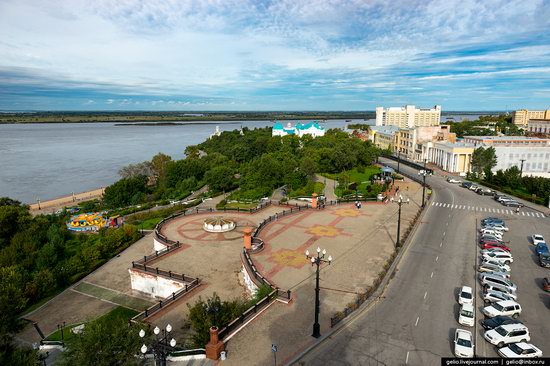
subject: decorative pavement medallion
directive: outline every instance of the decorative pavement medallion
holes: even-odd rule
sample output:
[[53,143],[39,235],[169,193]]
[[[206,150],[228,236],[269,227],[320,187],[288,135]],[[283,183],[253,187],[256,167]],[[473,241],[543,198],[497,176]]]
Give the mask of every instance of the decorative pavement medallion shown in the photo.
[[316,225],[312,227],[306,230],[304,230],[308,233],[318,237],[334,237],[339,235],[342,234],[342,229],[333,226],[323,225]]
[[332,214],[342,217],[356,217],[361,216],[361,214],[360,210],[352,208],[341,208],[333,211]]
[[304,252],[298,250],[282,249],[272,253],[268,260],[270,262],[272,262],[278,265],[294,267],[295,268],[302,268],[305,264],[309,263],[305,258]]

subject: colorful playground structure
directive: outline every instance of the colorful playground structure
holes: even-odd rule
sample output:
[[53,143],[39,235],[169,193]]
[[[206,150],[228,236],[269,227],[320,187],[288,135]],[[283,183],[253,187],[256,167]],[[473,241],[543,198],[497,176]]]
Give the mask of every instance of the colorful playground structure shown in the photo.
[[106,212],[96,212],[92,213],[84,213],[73,216],[70,219],[67,223],[67,228],[70,230],[80,232],[89,232],[87,231],[97,232],[101,228],[115,227],[119,227],[122,223],[122,218],[117,215],[112,217],[108,217]]

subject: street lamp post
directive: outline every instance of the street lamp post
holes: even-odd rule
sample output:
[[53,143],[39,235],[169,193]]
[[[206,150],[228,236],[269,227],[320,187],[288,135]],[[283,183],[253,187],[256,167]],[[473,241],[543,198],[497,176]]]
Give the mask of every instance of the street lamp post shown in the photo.
[[332,257],[329,255],[327,260],[324,259],[326,254],[326,249],[321,250],[318,246],[316,256],[310,256],[310,252],[306,250],[305,255],[307,259],[311,261],[312,265],[316,265],[316,281],[315,296],[316,294],[315,303],[315,321],[313,325],[313,330],[312,337],[318,338],[321,336],[320,331],[319,317],[320,309],[320,301],[319,297],[320,289],[319,285],[320,265],[323,263],[327,263],[330,265],[332,261]]
[[400,173],[400,151],[398,147],[398,161],[397,168],[397,172]]
[[525,163],[526,159],[520,159],[521,164],[520,173],[520,178],[522,177],[523,169],[524,161]]
[[[141,352],[145,355],[148,351],[152,352],[154,357],[156,366],[166,366],[166,361],[169,351],[176,346],[176,341],[173,337],[170,341],[168,341],[172,328],[169,323],[165,328],[161,330],[157,325],[153,331],[155,335],[155,339],[154,339],[149,347],[144,343],[141,348]],[[140,338],[145,338],[146,333],[142,328],[139,333]]]
[[401,212],[401,208],[403,204],[409,204],[410,200],[408,197],[405,201],[401,195],[400,195],[398,199],[394,200],[392,196],[391,201],[392,202],[398,204],[399,207],[398,212],[398,221],[397,234],[396,247],[400,247],[400,226]]
[[422,204],[423,209],[425,206],[425,198],[426,180],[427,173],[426,168],[426,164],[427,160],[425,158],[424,161],[424,168],[421,174],[423,177],[423,187]]

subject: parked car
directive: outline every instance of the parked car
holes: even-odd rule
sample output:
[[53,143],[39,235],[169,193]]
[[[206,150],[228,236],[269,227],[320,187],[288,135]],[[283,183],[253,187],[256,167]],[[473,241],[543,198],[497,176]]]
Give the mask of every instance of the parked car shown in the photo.
[[460,184],[461,182],[461,181],[452,177],[448,177],[447,180],[447,182],[454,184]]
[[506,279],[510,280],[511,275],[510,272],[500,271],[496,270],[498,271],[494,271],[484,272],[480,273],[479,276],[480,279],[485,276],[488,275],[492,275],[499,276]]
[[507,275],[510,276],[510,272],[508,271],[504,268],[498,265],[490,264],[486,263],[482,263],[478,268],[478,272],[485,273],[502,273]]
[[510,252],[489,252],[491,253],[486,253],[482,254],[483,259],[484,258],[496,260],[504,264],[508,265],[513,262],[513,258]]
[[519,208],[524,207],[524,204],[521,203],[514,200],[510,200],[512,201],[506,201],[502,202],[503,205],[508,207],[512,207]]
[[469,190],[476,191],[479,187],[477,185],[473,184],[469,187]]
[[495,217],[488,217],[481,220],[482,225],[483,224],[491,222],[499,223],[504,224],[504,222],[501,218]]
[[469,188],[473,183],[471,182],[465,181],[463,182],[462,182],[461,186],[465,188]]
[[543,287],[544,291],[549,292],[550,292],[550,277],[547,277],[543,279]]
[[475,310],[473,305],[471,304],[463,304],[460,310],[459,314],[459,318],[458,322],[463,325],[469,326],[473,327],[475,324]]
[[488,330],[496,328],[499,326],[509,324],[520,324],[522,323],[518,320],[507,316],[494,316],[496,317],[485,319],[481,322],[481,323],[484,329]]
[[480,281],[483,286],[488,285],[493,285],[504,286],[510,288],[513,292],[517,291],[517,285],[512,282],[509,280],[500,276],[488,274],[480,278]]
[[482,311],[485,315],[489,317],[502,316],[510,316],[517,319],[521,313],[522,309],[520,304],[515,301],[511,300],[504,301],[500,301],[483,308]]
[[488,249],[481,249],[480,252],[482,255],[486,253],[495,253],[508,252],[504,250],[499,248],[490,248]]
[[485,242],[496,242],[500,244],[505,244],[504,241],[503,241],[492,235],[487,234],[483,234],[479,239],[479,243],[482,244]]
[[549,251],[548,247],[545,242],[539,242],[536,246],[535,250],[537,254],[538,255],[545,254],[549,253]]
[[500,232],[509,231],[509,228],[507,227],[502,223],[492,222],[490,222],[483,226],[483,227],[487,229],[490,229],[495,230]]
[[539,255],[539,263],[541,267],[543,267],[550,268],[550,253],[544,253]]
[[454,353],[456,357],[465,358],[470,358],[474,357],[474,350],[473,337],[471,332],[466,330],[460,329],[455,330],[454,349]]
[[478,188],[476,191],[477,194],[482,195],[493,195],[494,193],[491,189],[485,188]]
[[511,251],[511,249],[505,245],[495,241],[485,241],[487,242],[483,242],[482,247],[483,249],[494,248],[499,248],[503,249],[507,251]]
[[537,245],[540,242],[545,242],[545,240],[543,236],[539,234],[534,234],[531,237],[532,243],[533,245]]
[[[509,273],[511,269],[509,265],[505,264],[499,260],[491,259],[484,258],[480,264],[480,268],[482,266],[493,269],[496,267],[502,272],[507,272]],[[504,252],[507,253],[509,252]],[[486,267],[489,266],[491,267]],[[483,272],[485,271],[480,271]]]
[[490,291],[503,293],[511,296],[513,300],[517,300],[517,295],[515,290],[509,287],[502,285],[497,284],[493,284],[491,285],[485,285],[483,288],[483,292],[486,292]]
[[486,331],[484,335],[485,339],[492,344],[502,347],[507,344],[519,342],[525,342],[530,341],[530,334],[528,329],[525,325],[521,324],[510,324],[506,325],[502,325],[494,329]]
[[527,343],[523,342],[514,343],[507,346],[499,349],[498,352],[499,355],[504,358],[535,358],[542,357],[542,351],[538,348],[532,344]]
[[511,300],[515,300],[515,298],[504,292],[494,291],[484,291],[482,296],[483,300],[486,304],[502,301]]
[[512,198],[508,196],[504,195],[495,195],[494,199],[499,202],[502,202],[504,200],[512,200]]
[[462,286],[462,287],[459,293],[458,299],[458,303],[462,305],[463,304],[472,304],[473,306],[473,295],[472,288],[468,286]]
[[492,236],[499,240],[502,240],[503,236],[502,232],[490,229],[480,229],[480,235],[481,237]]

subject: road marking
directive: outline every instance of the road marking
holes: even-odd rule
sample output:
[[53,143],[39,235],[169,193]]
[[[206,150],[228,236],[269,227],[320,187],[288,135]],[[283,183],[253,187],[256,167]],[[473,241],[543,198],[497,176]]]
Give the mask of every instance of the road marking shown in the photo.
[[508,210],[505,211],[507,212],[505,213],[510,214],[510,211]]
[[440,245],[441,248],[442,246],[443,242],[441,242]]
[[415,324],[415,328],[417,326],[419,321],[419,317],[417,317]]
[[427,290],[424,295],[424,299],[426,299],[427,294]]
[[525,213],[523,212],[521,212],[523,217],[524,215],[525,217]]
[[443,236],[447,235],[446,234],[446,232],[443,232]]
[[430,278],[433,278],[434,273],[432,270]]
[[435,201],[434,203],[433,201],[431,206],[434,206],[435,205]]
[[405,364],[406,363],[407,364],[408,363],[409,355],[409,351],[407,351],[406,360]]
[[439,256],[436,256],[436,260],[435,260],[437,263]]
[[447,221],[446,226],[448,226],[448,222]]
[[468,206],[468,210],[471,210],[471,206]]

